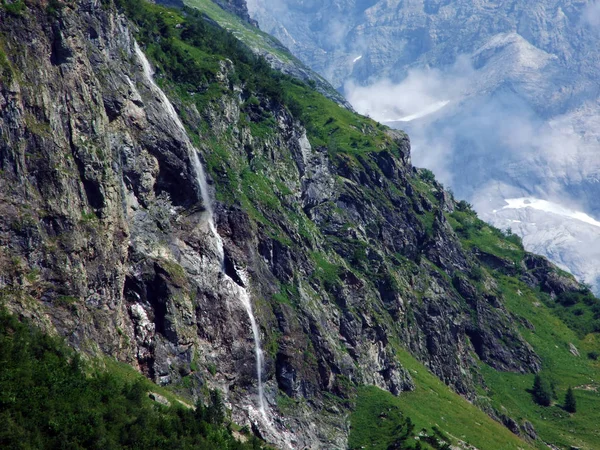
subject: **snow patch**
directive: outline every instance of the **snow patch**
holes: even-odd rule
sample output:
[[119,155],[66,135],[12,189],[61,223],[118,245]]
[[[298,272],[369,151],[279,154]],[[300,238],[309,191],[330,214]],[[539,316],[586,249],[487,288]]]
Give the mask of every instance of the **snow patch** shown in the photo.
[[538,199],[531,197],[522,197],[524,198],[505,199],[506,205],[501,209],[519,209],[530,208],[577,220],[600,228],[600,222],[595,220],[590,216],[582,212],[572,210],[561,205],[544,200]]
[[413,114],[402,117],[397,119],[385,120],[385,122],[410,122],[417,119],[422,118],[426,116],[434,113],[440,110],[451,102],[448,100],[443,100],[434,103],[419,111]]

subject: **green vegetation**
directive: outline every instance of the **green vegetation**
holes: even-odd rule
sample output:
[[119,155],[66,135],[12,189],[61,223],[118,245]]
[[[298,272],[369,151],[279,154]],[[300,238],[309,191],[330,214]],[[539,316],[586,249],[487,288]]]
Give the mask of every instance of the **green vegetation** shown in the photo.
[[127,448],[144,449],[167,448],[261,449],[261,444],[254,439],[245,444],[235,440],[225,424],[224,410],[219,394],[213,391],[209,406],[198,403],[195,410],[185,407],[178,402],[170,407],[164,407],[151,401],[146,393],[160,389],[132,370],[114,369],[118,365],[110,364],[105,371],[94,370],[83,362],[77,353],[68,348],[60,339],[47,336],[37,329],[18,321],[4,310],[0,310],[0,424],[0,447],[15,449],[35,449],[66,448],[107,449]]
[[521,240],[518,236],[509,231],[504,232],[480,220],[472,210],[467,205],[463,205],[463,209],[458,209],[448,217],[451,224],[461,239],[461,241],[467,249],[476,249],[496,256],[512,262],[516,265],[520,264],[524,257],[525,253]]
[[[505,261],[502,268],[496,267],[492,268],[500,274],[515,275],[523,270],[521,263],[525,254],[521,239],[509,230],[503,231],[489,225],[477,218],[476,214],[467,205],[457,209],[453,214],[449,215],[449,220],[465,246],[494,256]],[[600,302],[586,286],[578,291],[568,291],[561,293],[554,298],[544,292],[538,292],[537,297],[559,318],[582,338],[591,333],[600,332]],[[570,274],[560,273],[560,275],[570,277]]]
[[427,169],[420,169],[420,176],[423,181],[430,183],[434,181],[435,181],[435,176],[431,170]]
[[417,429],[432,429],[436,427],[447,433],[453,442],[461,440],[482,450],[511,449],[528,449],[533,448],[499,423],[493,420],[478,408],[453,392],[433,374],[406,351],[399,350],[399,359],[403,366],[408,370],[414,381],[416,387],[414,391],[401,393],[396,400],[402,412],[412,419]]
[[[520,280],[528,271],[521,263],[525,255],[521,240],[508,230],[503,232],[488,225],[478,219],[468,204],[463,204],[447,217],[465,246],[491,256],[489,264],[480,264],[498,281],[498,289],[508,310],[517,318],[522,335],[533,347],[542,360],[543,370],[539,375],[503,373],[481,364],[481,373],[488,388],[482,392],[481,402],[509,416],[521,424],[528,420],[532,423],[541,439],[562,447],[600,448],[600,437],[597,432],[596,425],[600,419],[597,403],[600,399],[597,381],[600,367],[596,361],[600,348],[597,334],[600,316],[600,303],[586,287],[577,292],[568,291],[553,297],[539,290],[535,291]],[[565,398],[571,385],[574,398],[577,392],[577,414],[571,415],[560,405],[553,404],[554,398]],[[589,358],[577,356],[577,348]],[[570,275],[557,271],[555,275],[565,277]],[[538,440],[538,447],[544,448]]]
[[169,78],[173,82],[189,93],[202,94],[210,93],[213,97],[222,91],[210,92],[209,85],[219,88],[215,78],[221,69],[220,62],[227,58],[231,60],[235,67],[235,78],[231,81],[246,85],[246,90],[260,92],[274,101],[280,101],[282,97],[282,88],[276,77],[271,79],[274,73],[264,59],[254,56],[250,50],[229,33],[207,22],[199,12],[188,7],[183,15],[181,11],[169,9],[140,0],[127,1],[123,0],[115,0],[116,5],[139,27],[139,39],[146,44],[146,53]]
[[285,92],[285,102],[292,114],[303,123],[307,130],[307,134],[312,147],[327,147],[331,156],[343,153],[354,155],[367,152],[375,152],[383,150],[394,151],[398,146],[378,123],[371,119],[359,115],[339,106],[300,81],[286,77],[282,81],[282,85]]
[[552,402],[553,396],[553,391],[550,382],[547,377],[540,374],[536,374],[534,380],[532,391],[533,398],[539,405],[544,406],[550,406]]
[[535,377],[531,374],[519,374],[499,372],[485,365],[481,365],[481,371],[489,390],[482,393],[484,399],[497,411],[502,411],[520,423],[526,420],[532,423],[541,439],[562,447],[600,448],[600,437],[597,432],[597,424],[600,420],[600,412],[597,407],[600,398],[597,381],[600,367],[595,360],[575,355],[572,348],[578,349],[584,354],[598,352],[599,344],[596,334],[589,334],[582,338],[577,332],[570,328],[558,317],[554,308],[546,306],[543,300],[544,294],[531,290],[526,284],[514,277],[495,273],[507,308],[517,319],[522,335],[533,347],[542,360],[543,366],[542,378],[546,377],[551,386],[552,398],[563,398],[571,385],[577,396],[577,414],[571,416],[559,405],[541,406],[535,402],[532,389]]
[[351,433],[349,441],[349,449],[355,449],[368,448],[386,450],[394,445],[398,448],[407,448],[410,443],[414,443],[414,425],[410,418],[405,418],[393,396],[386,392],[374,387],[364,387],[359,390],[357,398],[356,407],[351,417]]
[[316,264],[316,270],[312,275],[321,281],[326,289],[331,290],[339,281],[340,266],[333,264],[326,259],[322,253],[318,252],[313,252],[312,257]]
[[234,36],[250,48],[266,51],[276,56],[283,62],[288,62],[295,61],[301,64],[297,59],[287,51],[277,39],[247,23],[235,15],[225,11],[211,0],[185,0],[184,3],[191,8],[196,9],[209,17]]
[[573,389],[569,387],[566,394],[565,395],[564,406],[563,406],[566,411],[570,413],[575,413],[577,409],[576,401]]
[[0,82],[7,83],[11,81],[13,76],[13,70],[5,53],[0,46]]
[[540,294],[540,298],[546,306],[550,307],[555,315],[561,318],[564,323],[577,333],[580,338],[584,338],[587,334],[600,332],[600,302],[591,292],[588,288],[584,288],[578,292],[569,291],[559,294],[556,298],[552,298],[548,295]]
[[416,385],[415,391],[401,393],[398,397],[374,387],[363,387],[358,389],[355,409],[351,416],[351,426],[349,444],[349,448],[387,449],[405,435],[409,427],[419,431],[419,441],[414,439],[417,433],[413,433],[411,438],[403,441],[403,445],[396,448],[444,448],[445,444],[467,443],[483,450],[531,449],[532,447],[464,399],[451,391],[422,365],[406,352],[402,352],[401,359],[403,365],[409,369]]
[[8,12],[9,14],[17,16],[22,15],[26,8],[26,6],[23,0],[18,0],[12,1],[2,0],[2,8]]

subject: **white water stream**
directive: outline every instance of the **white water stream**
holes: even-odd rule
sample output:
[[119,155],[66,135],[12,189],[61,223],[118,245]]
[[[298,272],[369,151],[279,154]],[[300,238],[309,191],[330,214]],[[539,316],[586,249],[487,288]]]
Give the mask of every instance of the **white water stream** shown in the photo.
[[263,353],[260,344],[258,327],[252,309],[251,301],[249,296],[247,290],[237,285],[238,287],[238,296],[248,315],[250,322],[254,338],[255,348],[256,367],[258,383],[258,390],[259,410],[262,417],[269,423],[265,406],[264,391],[262,380],[262,375],[264,362]]
[[224,271],[224,256],[223,243],[214,223],[212,198],[210,198],[208,186],[204,169],[198,156],[198,152],[191,142],[183,125],[174,107],[166,95],[153,79],[153,70],[145,55],[136,42],[134,44],[135,52],[142,65],[145,76],[153,91],[160,99],[181,135],[190,155],[206,213],[206,218],[209,228],[215,239],[220,260],[222,275],[231,286],[237,292],[237,296],[248,314],[253,334],[256,360],[256,369],[258,384],[258,394],[259,410],[262,417],[270,426],[265,406],[264,389],[262,380],[263,356],[257,323],[252,308],[250,297],[246,289],[233,281]]

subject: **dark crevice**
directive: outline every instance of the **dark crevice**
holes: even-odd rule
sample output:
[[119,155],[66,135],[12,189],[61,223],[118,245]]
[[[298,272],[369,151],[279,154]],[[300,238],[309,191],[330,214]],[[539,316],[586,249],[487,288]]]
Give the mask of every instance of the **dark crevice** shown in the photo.
[[235,265],[229,254],[225,251],[224,260],[224,270],[225,274],[231,278],[234,282],[240,286],[246,288],[243,281],[238,274],[237,269],[236,271]]
[[466,330],[466,333],[469,338],[474,349],[479,358],[483,361],[484,359],[484,343],[482,333],[478,330]]
[[52,44],[50,60],[53,65],[57,66],[68,62],[72,59],[73,55],[72,49],[67,46],[57,25],[53,25],[54,38]]

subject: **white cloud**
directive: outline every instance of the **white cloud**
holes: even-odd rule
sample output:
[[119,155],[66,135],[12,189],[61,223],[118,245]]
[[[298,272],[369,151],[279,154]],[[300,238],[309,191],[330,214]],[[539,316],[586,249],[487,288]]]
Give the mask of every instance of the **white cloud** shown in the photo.
[[351,81],[345,84],[344,90],[347,98],[359,112],[371,115],[374,119],[384,122],[394,121],[429,110],[435,110],[434,106],[460,98],[468,85],[469,76],[474,72],[467,58],[460,58],[452,68],[444,73],[436,69],[418,69],[410,71],[405,79],[400,83],[394,83],[387,79],[380,80],[368,86],[360,86]]
[[583,11],[581,19],[583,23],[589,25],[593,27],[600,27],[600,1],[593,1],[586,6]]
[[487,85],[487,72],[474,70],[468,58],[462,57],[446,71],[426,69],[412,70],[400,84],[384,79],[367,86],[360,86],[350,82],[344,87],[347,98],[358,111],[382,122],[396,122],[395,126],[405,129],[411,138],[414,165],[430,168],[443,183],[452,187],[460,197],[474,200],[478,192],[485,191],[487,196],[491,195],[486,185],[499,185],[510,188],[496,189],[494,194],[497,199],[505,195],[519,196],[534,195],[543,198],[568,200],[565,185],[580,182],[585,175],[582,171],[580,158],[586,151],[581,135],[574,130],[568,119],[561,123],[552,123],[539,116],[511,85],[495,84]]

